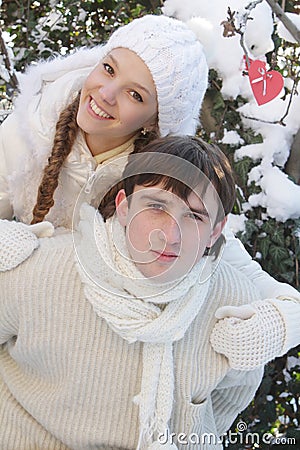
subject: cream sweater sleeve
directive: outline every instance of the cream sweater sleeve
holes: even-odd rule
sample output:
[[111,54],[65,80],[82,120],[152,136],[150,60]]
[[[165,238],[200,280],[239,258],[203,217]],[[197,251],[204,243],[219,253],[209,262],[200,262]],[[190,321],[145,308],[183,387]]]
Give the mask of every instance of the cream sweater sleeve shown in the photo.
[[260,367],[254,370],[246,372],[234,370],[232,369],[219,384],[212,393],[212,400],[214,416],[219,437],[222,436],[230,427],[236,418],[238,414],[246,408],[253,397],[262,379],[263,373],[263,367]]
[[300,302],[292,299],[289,300],[284,298],[282,299],[273,299],[269,300],[278,311],[281,317],[283,318],[285,326],[285,336],[284,345],[282,350],[282,354],[284,354],[292,348],[300,344],[300,325],[299,327],[300,320]]
[[15,275],[15,271],[9,271],[0,273],[0,287],[1,285],[0,294],[0,344],[3,344],[13,337],[18,335],[19,321],[18,314],[19,310],[17,302],[17,295],[11,296],[2,286],[12,286],[12,289],[15,289],[14,279]]

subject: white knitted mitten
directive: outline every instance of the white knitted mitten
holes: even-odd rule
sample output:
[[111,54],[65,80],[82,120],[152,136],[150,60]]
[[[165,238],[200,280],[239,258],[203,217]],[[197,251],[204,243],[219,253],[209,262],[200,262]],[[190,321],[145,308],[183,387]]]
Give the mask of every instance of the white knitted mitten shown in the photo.
[[4,220],[0,220],[0,272],[8,271],[16,267],[30,256],[35,249],[39,246],[39,242],[38,237],[52,236],[54,229],[53,225],[48,222],[44,222],[33,225],[27,225],[19,222]]
[[252,305],[244,305],[237,307],[230,306],[219,308],[216,313],[216,317],[220,319],[216,324],[211,334],[210,341],[215,351],[224,355],[228,358],[230,366],[234,369],[247,371],[252,370],[267,363],[276,357],[281,355],[284,347],[285,335],[285,326],[283,318],[277,308],[268,300],[254,302]]

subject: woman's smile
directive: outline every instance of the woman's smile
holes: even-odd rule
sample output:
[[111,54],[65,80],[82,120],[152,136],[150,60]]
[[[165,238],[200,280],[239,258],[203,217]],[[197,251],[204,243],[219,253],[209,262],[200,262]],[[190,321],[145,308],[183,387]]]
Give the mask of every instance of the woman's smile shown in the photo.
[[101,119],[113,119],[113,116],[112,116],[105,111],[97,104],[93,98],[90,99],[89,106],[91,110],[92,110],[95,115]]

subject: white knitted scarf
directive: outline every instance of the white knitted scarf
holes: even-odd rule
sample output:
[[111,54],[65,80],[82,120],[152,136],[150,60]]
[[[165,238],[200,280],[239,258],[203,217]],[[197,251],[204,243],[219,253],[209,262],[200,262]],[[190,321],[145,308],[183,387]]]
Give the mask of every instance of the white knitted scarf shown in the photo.
[[[115,218],[104,223],[100,214],[93,207],[83,204],[81,211],[80,233],[74,241],[77,255],[77,264],[84,287],[86,297],[99,317],[103,318],[115,332],[130,343],[137,341],[143,342],[143,363],[141,389],[139,394],[134,399],[139,408],[140,431],[137,449],[158,449],[162,446],[157,440],[158,436],[167,430],[172,411],[174,382],[173,354],[172,343],[181,339],[201,308],[208,294],[211,266],[210,258],[205,257],[181,280],[166,284],[156,284],[142,275],[130,259],[127,251],[124,229]],[[170,447],[163,445],[163,449],[177,449],[173,443]]]

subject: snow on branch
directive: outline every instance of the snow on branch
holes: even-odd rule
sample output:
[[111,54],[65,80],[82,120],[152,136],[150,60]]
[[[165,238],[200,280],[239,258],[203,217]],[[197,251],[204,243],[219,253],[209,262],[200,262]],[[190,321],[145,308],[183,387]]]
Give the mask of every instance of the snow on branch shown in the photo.
[[299,44],[300,44],[300,31],[290,18],[285,14],[283,10],[278,3],[274,0],[265,0],[269,5],[274,13],[283,24],[290,33]]

